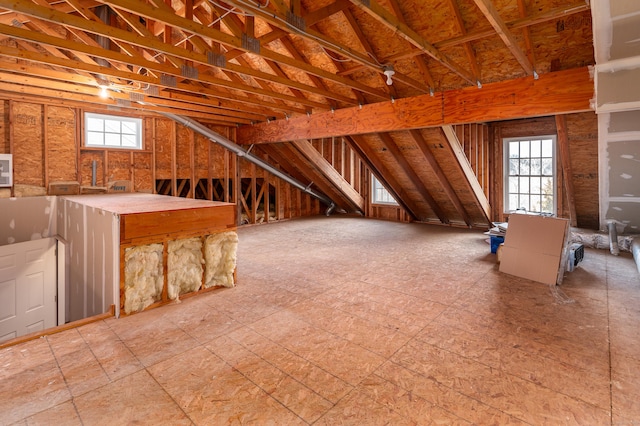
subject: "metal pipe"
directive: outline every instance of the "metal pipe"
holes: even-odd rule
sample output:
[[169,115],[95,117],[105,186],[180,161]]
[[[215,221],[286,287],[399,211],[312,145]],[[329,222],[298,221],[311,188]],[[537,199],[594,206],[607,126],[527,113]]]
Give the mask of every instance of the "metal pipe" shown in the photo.
[[93,160],[92,163],[92,176],[91,183],[92,187],[98,186],[97,185],[97,160]]
[[260,158],[251,153],[227,138],[211,130],[205,126],[190,118],[170,113],[161,112],[161,114],[180,123],[186,127],[190,128],[206,137],[212,141],[235,153],[238,157],[242,157],[267,171],[272,174],[284,180],[300,190],[325,203],[328,207],[325,213],[328,217],[335,208],[335,204],[332,200],[321,194],[315,192],[304,185],[292,177],[282,172]]
[[612,255],[618,256],[619,254],[619,249],[617,233],[616,225],[615,221],[610,221],[609,220],[608,225],[610,244],[610,251]]

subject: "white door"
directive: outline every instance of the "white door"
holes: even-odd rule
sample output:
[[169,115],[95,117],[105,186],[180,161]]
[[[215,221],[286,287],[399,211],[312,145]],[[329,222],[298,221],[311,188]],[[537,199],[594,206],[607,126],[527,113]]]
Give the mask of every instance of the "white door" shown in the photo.
[[56,281],[56,256],[55,251],[56,241],[53,237],[39,240],[0,246],[0,341],[8,340],[16,337],[46,329],[57,325]]

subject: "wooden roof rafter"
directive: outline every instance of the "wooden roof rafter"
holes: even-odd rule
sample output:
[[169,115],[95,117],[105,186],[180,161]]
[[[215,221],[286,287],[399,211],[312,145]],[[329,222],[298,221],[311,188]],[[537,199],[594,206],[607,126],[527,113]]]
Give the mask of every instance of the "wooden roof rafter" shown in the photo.
[[420,195],[440,221],[445,224],[449,224],[449,219],[431,194],[428,189],[419,177],[399,148],[389,133],[377,133],[378,136],[393,158],[400,166],[402,170],[407,176],[410,181],[412,186]]
[[[548,11],[507,22],[506,25],[511,31],[525,28],[577,14],[590,10],[590,5],[583,3],[575,5],[558,7]],[[493,36],[497,33],[492,29],[476,30],[469,31],[465,34],[436,42],[432,45],[438,49],[448,48],[461,45],[465,43],[476,41]],[[408,59],[424,54],[419,50],[409,50],[400,52],[381,58],[381,62],[391,62],[403,59]],[[363,68],[360,64],[343,72],[342,75],[350,74]]]
[[[224,22],[231,32],[238,37],[241,37],[246,31],[245,25],[236,15],[228,13],[216,6],[212,6],[218,15],[219,21]],[[288,77],[279,64],[273,61],[265,60],[266,63],[279,78],[288,79]],[[296,87],[287,86],[287,88],[293,96],[302,99],[306,99],[302,90]],[[244,58],[244,52],[240,55],[234,55],[234,59],[244,66],[248,68],[249,64]],[[269,83],[263,80],[259,80],[256,82],[264,88],[268,88]],[[205,17],[200,17],[200,21],[207,24],[207,26],[211,26],[212,22],[207,22]],[[323,86],[319,86],[314,79],[315,87],[325,91],[327,89]],[[330,98],[326,98],[329,108],[334,101]],[[256,36],[251,28],[250,37]],[[294,55],[294,58],[301,60],[301,58]],[[247,22],[252,22],[249,18],[247,16]],[[319,78],[312,76],[318,80]],[[221,70],[226,73],[226,70]]]
[[398,35],[419,49],[422,53],[426,54],[456,74],[461,78],[472,85],[476,85],[478,83],[471,74],[464,70],[416,32],[410,28],[391,13],[385,9],[375,0],[368,0],[366,5],[359,0],[349,0],[356,6],[367,13],[374,19],[383,24],[393,31]]
[[532,64],[524,51],[520,47],[515,37],[504,21],[503,21],[491,0],[474,0],[475,4],[482,12],[494,28],[499,36],[528,75],[533,75],[535,71]]
[[354,135],[345,137],[356,154],[361,157],[367,166],[376,177],[385,187],[402,208],[410,215],[413,220],[421,220],[420,210],[414,201],[410,198],[401,184],[396,180],[391,172],[382,162],[366,142],[363,137]]
[[[93,65],[67,59],[62,60],[51,56],[39,54],[31,54],[27,52],[5,47],[0,47],[0,52],[6,55],[41,63],[51,64],[76,70],[82,70],[99,73],[104,73],[105,69],[97,65]],[[61,48],[67,48],[71,50],[85,49],[89,50],[88,46],[75,44],[72,42],[61,39],[54,39],[44,35],[27,31],[22,31],[17,28],[6,26],[0,24],[0,33],[8,33],[15,37],[34,41],[40,43],[59,43]],[[244,98],[213,89],[201,88],[196,92],[221,99],[290,112],[294,110],[304,114],[305,110],[290,106],[284,106],[260,100]],[[107,57],[105,59],[122,61],[139,66],[146,69],[153,70],[160,74],[180,76],[180,70],[167,65],[145,61],[141,59],[136,59],[113,51],[105,51],[100,54]],[[108,70],[110,76],[121,77],[146,84],[169,88],[190,92],[194,91],[192,84],[178,83],[174,86],[164,86],[162,79],[150,77],[130,72],[124,73],[114,69]],[[205,83],[240,90],[246,90],[245,86],[224,80],[218,79],[204,75],[200,75],[198,80]],[[273,93],[273,96],[288,100],[287,96]],[[310,106],[322,107],[324,106],[309,102]],[[265,92],[266,96],[271,96],[273,92]],[[259,88],[254,91],[260,93]]]
[[[132,57],[128,55],[109,50],[92,48],[85,45],[60,38],[24,30],[14,27],[0,24],[0,33],[23,39],[40,43],[49,44],[67,50],[82,52],[111,61],[113,60],[132,65],[137,65],[150,70],[162,70],[163,73],[176,76],[176,78],[182,78],[182,71],[178,68],[148,61],[138,57]],[[228,86],[240,90],[258,93],[270,97],[283,99],[295,103],[301,103],[308,106],[323,109],[328,109],[326,105],[304,100],[274,92],[269,92],[256,88],[251,88],[223,80],[219,79],[209,78],[205,75],[200,75],[196,80],[213,83],[220,86]],[[206,61],[205,55],[201,55],[194,53],[190,53],[191,58],[197,57],[200,62]],[[104,68],[103,72],[112,72]],[[184,55],[189,56],[186,52]]]
[[[274,26],[301,36],[317,43],[325,49],[350,59],[355,62],[379,73],[382,73],[382,66],[367,55],[357,51],[328,38],[305,23],[302,28],[298,28],[296,25],[289,23],[287,17],[271,10],[267,11],[261,8],[249,3],[245,0],[227,0],[226,3],[231,4],[248,11],[264,20]],[[417,88],[426,94],[430,90],[419,82],[397,73],[395,77],[398,80]],[[354,80],[350,80],[353,84],[354,89],[359,88]],[[366,91],[362,91],[366,93],[374,94]]]
[[[475,53],[471,44],[471,42],[466,42],[462,44],[466,54],[474,76],[477,81],[481,81],[481,73]],[[466,34],[467,32],[463,19],[461,15],[460,9],[456,0],[449,0],[449,4],[453,13],[455,18],[454,21],[455,24],[462,35]]]
[[[279,54],[263,47],[261,42],[258,52],[253,52],[250,48],[245,46],[241,38],[218,31],[195,22],[141,3],[132,3],[125,0],[99,0],[103,3],[107,4],[113,8],[119,8],[143,16],[164,21],[164,22],[189,33],[196,33],[201,37],[213,40],[226,45],[233,49],[240,50],[296,68],[325,79],[344,85],[380,98],[385,99],[387,94],[379,90],[350,79],[339,76],[334,73],[313,66],[305,62],[296,60],[288,56]],[[257,73],[245,69],[237,71],[250,75],[259,76],[270,81],[277,81],[286,86],[296,82],[284,79],[280,80],[276,75]],[[205,54],[200,58],[192,59],[208,65]],[[319,91],[315,87],[305,86],[307,91]],[[324,92],[321,96],[337,96],[329,92]],[[226,3],[235,5],[234,1],[227,1]],[[227,66],[232,65],[227,58]],[[242,10],[249,10],[245,6]],[[151,0],[155,3],[160,0]]]

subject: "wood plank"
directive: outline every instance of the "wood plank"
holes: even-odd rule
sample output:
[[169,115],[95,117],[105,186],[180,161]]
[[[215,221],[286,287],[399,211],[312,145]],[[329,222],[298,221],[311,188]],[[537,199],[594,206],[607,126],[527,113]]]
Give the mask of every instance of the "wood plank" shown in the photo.
[[300,141],[293,141],[292,144],[323,174],[325,178],[331,182],[343,195],[345,197],[349,199],[353,205],[357,206],[361,213],[364,209],[364,199],[334,167],[326,161],[320,153],[313,147],[309,141],[298,140]]
[[481,209],[484,214],[487,224],[491,226],[491,216],[490,205],[478,181],[472,168],[461,147],[455,132],[451,126],[443,126],[442,128],[446,137],[446,140],[457,160],[457,165],[465,175],[467,182],[477,204]]
[[231,204],[223,204],[211,207],[188,209],[159,211],[144,213],[129,214],[121,216],[121,244],[136,244],[143,240],[169,238],[173,239],[210,234],[235,228],[235,206]]
[[532,65],[527,56],[520,47],[515,37],[500,16],[495,6],[493,5],[492,0],[474,0],[475,3],[489,21],[505,44],[528,75],[532,75],[534,71]]
[[440,98],[425,95],[366,105],[310,115],[248,126],[238,128],[238,144],[255,144],[304,139],[310,139],[414,129],[446,125],[543,116],[564,113],[589,111],[594,87],[587,67],[540,75],[538,80],[528,77],[502,82],[486,84],[481,89],[469,88],[444,92]]
[[562,169],[564,181],[564,187],[570,213],[570,226],[575,227],[577,226],[577,215],[575,203],[575,194],[573,184],[573,175],[571,165],[570,153],[566,120],[565,115],[556,115],[555,119],[557,131],[558,144],[560,156],[560,162]]
[[396,34],[404,39],[441,64],[455,73],[463,79],[473,85],[477,84],[474,77],[463,69],[444,54],[437,49],[420,35],[394,16],[380,5],[376,0],[371,0],[367,2],[368,6],[359,0],[351,0],[352,4],[367,13],[374,19],[392,29]]

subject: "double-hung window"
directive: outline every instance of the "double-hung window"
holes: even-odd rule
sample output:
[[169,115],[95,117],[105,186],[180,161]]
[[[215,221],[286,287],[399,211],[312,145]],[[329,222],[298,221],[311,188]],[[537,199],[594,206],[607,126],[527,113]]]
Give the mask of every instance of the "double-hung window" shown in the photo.
[[555,161],[556,139],[555,135],[531,138],[512,138],[504,140],[505,175],[504,198],[505,212],[512,212],[518,210],[523,210],[527,212],[556,214],[556,172]]
[[84,117],[85,119],[85,146],[90,147],[137,149],[142,149],[142,119],[120,116],[100,114],[86,112]]

